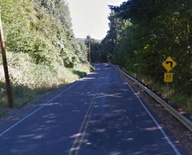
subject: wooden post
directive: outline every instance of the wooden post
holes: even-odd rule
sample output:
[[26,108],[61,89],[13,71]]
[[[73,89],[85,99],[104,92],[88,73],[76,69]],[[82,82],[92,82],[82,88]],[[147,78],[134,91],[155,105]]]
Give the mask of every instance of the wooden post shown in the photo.
[[90,37],[89,40],[89,59],[90,65],[92,63],[91,58],[91,46]]
[[166,92],[167,90],[166,94],[167,92],[167,96],[168,98],[169,88],[169,83],[167,81],[167,87]]
[[6,88],[8,100],[9,106],[11,108],[13,108],[13,102],[12,98],[11,87],[9,78],[8,65],[7,66],[6,51],[5,44],[3,36],[3,32],[1,18],[1,9],[0,12],[0,42],[2,54],[3,63],[5,78],[6,84]]
[[91,37],[88,35],[86,39],[86,44],[88,48],[88,60],[91,65],[91,44],[90,40],[91,42]]

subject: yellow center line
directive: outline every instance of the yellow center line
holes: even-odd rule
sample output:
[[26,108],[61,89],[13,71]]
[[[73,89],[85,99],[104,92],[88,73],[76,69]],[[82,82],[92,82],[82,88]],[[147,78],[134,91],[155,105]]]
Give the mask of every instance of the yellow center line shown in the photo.
[[94,96],[92,100],[85,116],[80,128],[78,132],[79,135],[80,133],[80,135],[76,137],[70,150],[68,155],[72,155],[74,151],[75,153],[75,155],[77,155],[80,149],[80,147],[83,141],[87,127],[88,127],[88,123],[90,119],[94,106],[95,102],[94,104],[95,97],[96,99],[97,94],[96,94],[98,89],[100,88],[98,87]]
[[[93,105],[90,111],[90,115],[88,116],[88,120],[84,123],[87,123],[85,125],[85,129],[84,127],[83,133],[79,142],[79,144],[77,148],[80,148],[77,150],[76,151],[75,155],[78,155],[78,153],[83,142],[84,138],[88,125],[89,121],[91,117],[91,115],[93,111],[95,103],[93,99],[93,104],[91,105]],[[96,96],[95,95],[95,97],[96,97]],[[95,98],[94,97],[94,99],[95,99]]]

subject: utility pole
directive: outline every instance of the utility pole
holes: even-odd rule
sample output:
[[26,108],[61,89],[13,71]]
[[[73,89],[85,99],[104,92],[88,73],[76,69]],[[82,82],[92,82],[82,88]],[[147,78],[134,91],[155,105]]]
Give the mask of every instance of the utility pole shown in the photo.
[[3,35],[3,31],[1,19],[1,8],[0,10],[0,42],[2,54],[3,65],[4,69],[5,78],[6,84],[6,88],[8,100],[9,106],[11,108],[13,108],[13,102],[12,98],[11,87],[9,77],[8,67],[7,63],[6,54],[6,49]]
[[88,58],[91,65],[91,41],[90,43],[91,38],[88,34],[86,41],[86,42],[88,45]]
[[89,61],[91,65],[91,48],[90,37],[89,39]]

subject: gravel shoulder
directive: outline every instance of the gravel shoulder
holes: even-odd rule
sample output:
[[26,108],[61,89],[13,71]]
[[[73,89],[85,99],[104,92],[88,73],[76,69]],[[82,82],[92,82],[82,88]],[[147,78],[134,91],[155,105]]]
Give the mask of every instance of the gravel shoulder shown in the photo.
[[184,148],[185,148],[188,153],[191,154],[192,154],[192,133],[188,130],[173,116],[163,107],[154,99],[147,93],[142,89],[135,83],[123,75],[121,74],[131,86],[140,98],[150,110],[158,119],[161,122],[159,122],[161,125],[166,131],[167,132],[171,134],[178,145],[180,145]]

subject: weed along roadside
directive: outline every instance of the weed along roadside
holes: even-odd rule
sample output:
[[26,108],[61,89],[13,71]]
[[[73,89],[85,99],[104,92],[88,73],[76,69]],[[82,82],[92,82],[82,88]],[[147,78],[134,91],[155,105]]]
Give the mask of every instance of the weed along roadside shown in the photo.
[[0,44],[2,53],[3,65],[5,78],[6,84],[7,97],[8,99],[9,108],[13,108],[13,103],[11,89],[9,75],[7,61],[6,54],[6,50],[3,34],[3,29],[1,19],[1,8],[0,10]]
[[[69,81],[61,83],[58,85],[54,85],[49,87],[35,88],[30,88],[26,86],[22,85],[17,85],[19,84],[12,83],[12,86],[13,100],[15,104],[14,109],[21,108],[25,105],[38,98],[47,94],[48,93],[63,87],[85,76],[89,73],[91,69],[87,63],[87,65],[79,67],[82,68],[83,71],[79,70],[81,69],[74,70],[76,71],[72,70],[68,71],[67,80]],[[5,83],[1,82],[0,83],[0,88],[1,86],[0,95],[0,117],[7,113],[9,111],[8,109],[8,105],[6,95],[5,87]]]
[[[87,56],[87,48],[84,42],[75,38],[71,25],[71,20],[69,10],[67,5],[63,0],[61,3],[51,6],[52,3],[46,2],[41,4],[41,2],[37,0],[32,1],[28,0],[24,1],[18,0],[17,2],[9,0],[2,0],[0,4],[4,34],[4,38],[6,45],[7,53],[6,53],[9,70],[9,72],[14,108],[22,107],[22,106],[31,101],[40,95],[48,91],[58,88],[75,81],[91,71]],[[4,75],[3,62],[0,57],[0,116],[4,115],[8,109],[8,104],[6,92],[6,87]],[[1,58],[4,55],[0,54]],[[57,10],[57,13],[54,11]]]

